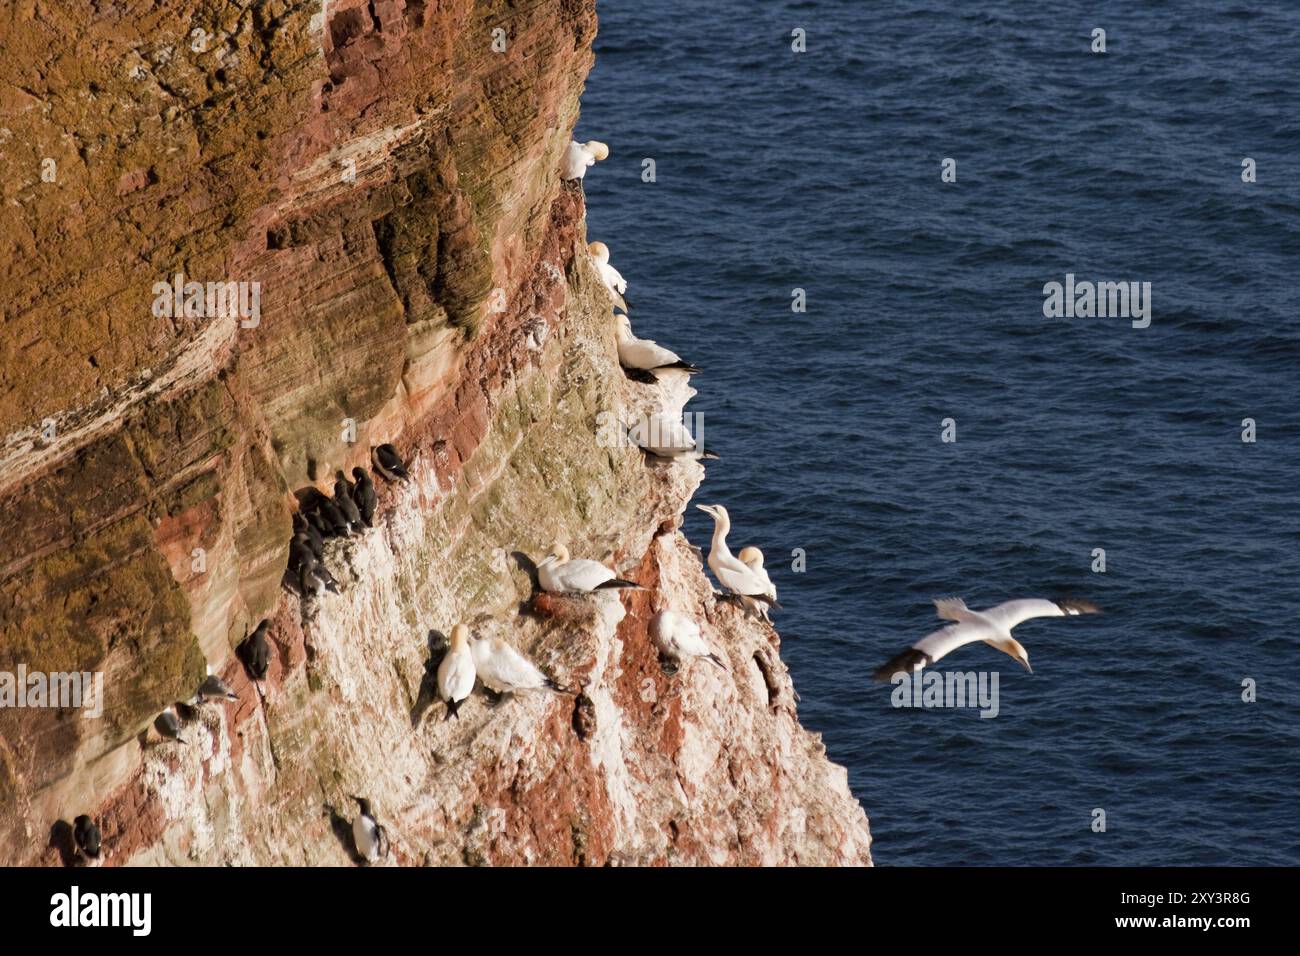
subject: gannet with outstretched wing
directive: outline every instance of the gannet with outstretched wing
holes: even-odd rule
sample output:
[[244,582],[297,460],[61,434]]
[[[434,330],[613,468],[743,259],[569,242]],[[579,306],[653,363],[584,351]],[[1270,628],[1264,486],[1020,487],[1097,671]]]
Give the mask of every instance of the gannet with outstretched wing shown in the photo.
[[694,373],[700,371],[697,367],[684,361],[673,352],[659,345],[652,340],[640,339],[633,334],[630,321],[626,315],[620,314],[615,316],[618,323],[618,352],[620,363],[625,369],[652,373],[656,370],[679,369],[688,373]]
[[699,509],[711,515],[716,521],[707,563],[720,583],[738,597],[746,608],[758,612],[765,605],[780,607],[776,600],[775,591],[765,572],[759,573],[731,553],[725,540],[730,528],[730,521],[728,511],[722,505],[696,505]]
[[588,168],[596,162],[605,160],[609,154],[608,146],[601,142],[592,140],[585,143],[572,141],[567,149],[563,164],[562,179],[567,181],[583,179]]
[[1057,601],[1041,599],[1025,599],[1009,601],[980,612],[969,609],[961,598],[935,599],[936,612],[941,619],[956,622],[929,634],[879,668],[872,677],[875,682],[890,682],[894,674],[901,672],[912,673],[932,664],[958,648],[976,641],[982,641],[1014,658],[1032,674],[1027,651],[1010,633],[1012,628],[1031,618],[1099,613],[1099,608],[1090,602],[1068,599]]

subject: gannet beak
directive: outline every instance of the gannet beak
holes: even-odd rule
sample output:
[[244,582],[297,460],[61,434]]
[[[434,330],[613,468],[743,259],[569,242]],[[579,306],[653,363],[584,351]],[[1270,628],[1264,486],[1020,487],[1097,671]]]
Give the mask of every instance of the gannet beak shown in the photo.
[[713,510],[712,506],[700,504],[697,504],[696,507],[701,510],[710,515],[716,517],[716,515]]
[[1032,674],[1033,672],[1032,668],[1029,663],[1027,659],[1021,662],[1025,668],[1028,672]]

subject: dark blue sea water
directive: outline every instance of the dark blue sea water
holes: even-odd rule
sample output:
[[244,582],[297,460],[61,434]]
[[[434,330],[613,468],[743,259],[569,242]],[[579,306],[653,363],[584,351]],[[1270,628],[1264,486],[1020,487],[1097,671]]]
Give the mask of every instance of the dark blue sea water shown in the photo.
[[[1300,864],[1300,4],[1230,2],[988,3],[845,0],[817,3],[605,1],[578,136],[608,141],[614,154],[587,177],[590,237],[607,241],[630,286],[634,328],[704,367],[693,404],[720,453],[697,499],[729,506],[734,544],[762,546],[786,609],[776,614],[807,727],[820,731],[870,815],[879,864]],[[1002,713],[895,709],[870,672],[937,624],[930,598],[959,593],[975,608],[1022,596],[1087,595],[1105,607],[1104,617],[1030,621],[1016,630],[1036,669],[1031,676],[982,643],[946,660],[951,669],[999,669]],[[1044,319],[1043,285],[1065,277],[1151,282],[1152,325],[1139,330],[1122,318]],[[690,508],[687,533],[706,548],[712,520]],[[1108,53],[1092,55],[1090,32],[1106,28]],[[957,183],[941,183],[943,158],[957,159]],[[807,30],[807,53],[790,52],[793,28]],[[1258,702],[1241,702],[1243,678],[1258,681]],[[792,573],[788,554],[806,549],[807,573]],[[1258,182],[1242,183],[1242,158],[1256,159]],[[806,289],[807,313],[791,312],[792,288]],[[957,443],[941,443],[941,420],[957,421]],[[1091,832],[1092,809],[1106,809],[1107,833]],[[1256,419],[1258,441],[1242,443],[1242,419]],[[657,183],[641,182],[644,157],[656,159]],[[1107,572],[1091,572],[1093,548],[1105,548]]]

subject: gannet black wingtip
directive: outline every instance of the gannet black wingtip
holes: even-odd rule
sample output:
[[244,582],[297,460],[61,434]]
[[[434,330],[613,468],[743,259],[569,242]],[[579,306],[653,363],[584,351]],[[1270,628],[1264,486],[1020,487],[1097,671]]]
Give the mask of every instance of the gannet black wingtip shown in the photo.
[[1101,613],[1100,607],[1094,603],[1084,599],[1068,598],[1053,601],[1065,615],[1071,615]]
[[631,589],[644,590],[644,587],[634,582],[619,578],[614,578],[597,585],[593,590],[620,589]]
[[922,669],[932,663],[928,655],[915,648],[909,648],[897,655],[875,671],[872,677],[873,682],[880,683],[891,683],[895,674],[902,673],[910,674]]

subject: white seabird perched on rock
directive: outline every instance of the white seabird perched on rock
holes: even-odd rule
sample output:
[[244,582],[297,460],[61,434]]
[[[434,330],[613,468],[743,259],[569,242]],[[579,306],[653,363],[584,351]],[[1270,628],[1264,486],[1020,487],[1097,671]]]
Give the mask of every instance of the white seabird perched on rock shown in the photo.
[[640,589],[640,585],[616,576],[615,572],[596,561],[588,559],[570,559],[570,553],[564,544],[558,543],[553,546],[550,554],[537,565],[538,579],[543,590],[552,593],[580,592],[585,593],[601,590],[633,588]]
[[[764,556],[760,549],[755,546],[745,546],[735,556],[745,564],[764,581],[769,589],[766,593],[770,594],[774,601],[777,596],[777,591],[764,567]],[[766,605],[763,605],[760,610],[765,619],[770,619]]]
[[477,639],[470,644],[477,676],[484,686],[498,693],[504,693],[524,690],[547,689],[558,691],[562,689],[522,654],[501,638],[493,637]]
[[700,657],[706,658],[726,671],[725,665],[702,638],[698,624],[690,618],[669,609],[665,609],[658,612],[650,622],[649,633],[652,641],[664,655],[675,661],[682,662],[690,658]]
[[590,242],[588,248],[589,252],[593,258],[602,281],[613,297],[615,305],[625,311],[631,311],[625,297],[627,284],[619,271],[609,264],[610,254],[608,246],[602,242]]
[[1026,649],[1010,634],[1012,628],[1031,618],[1099,613],[1099,607],[1087,601],[1067,599],[1057,601],[1041,599],[1025,599],[1009,601],[979,612],[969,609],[961,598],[942,598],[934,601],[938,616],[942,619],[956,622],[927,635],[880,667],[873,675],[873,680],[880,683],[890,682],[895,674],[916,672],[932,664],[958,648],[976,641],[982,641],[1010,656],[1032,674]]
[[350,798],[357,802],[360,812],[353,822],[352,830],[354,842],[357,852],[368,864],[388,855],[390,847],[388,837],[385,828],[379,824],[373,815],[369,801],[364,798],[353,796]]
[[711,515],[716,521],[707,563],[719,582],[737,597],[746,609],[761,613],[765,605],[780,607],[775,596],[775,590],[765,572],[759,573],[731,553],[726,542],[726,538],[731,526],[728,512],[723,505],[696,505],[699,509]]
[[650,381],[655,381],[654,371],[677,369],[690,374],[700,372],[699,368],[683,360],[675,353],[659,345],[652,340],[640,339],[633,334],[629,318],[624,314],[616,314],[615,318],[618,324],[617,339],[617,346],[620,364],[626,369],[649,374]]
[[452,629],[450,636],[450,646],[437,671],[437,684],[439,696],[447,705],[446,720],[456,715],[461,703],[471,694],[476,678],[475,660],[468,642],[470,629],[463,623],[457,623]]
[[719,455],[699,445],[679,417],[660,412],[638,419],[628,430],[628,437],[639,447],[651,454],[661,458],[720,459]]
[[566,151],[563,163],[562,179],[566,181],[579,180],[583,179],[588,168],[596,162],[605,160],[609,155],[609,149],[607,145],[599,141],[591,140],[583,144],[572,140]]

